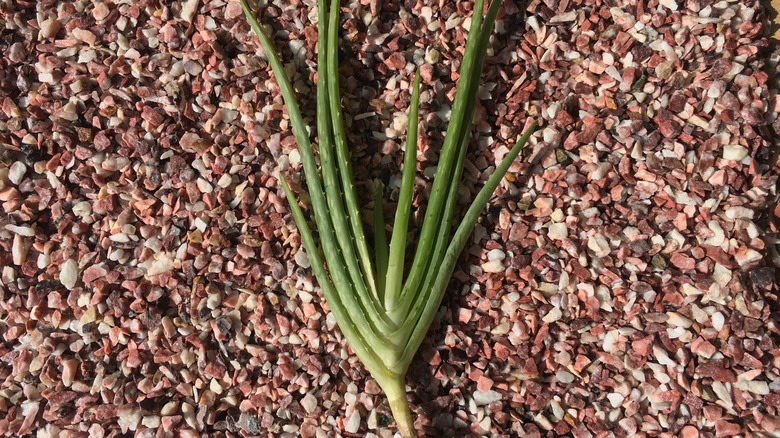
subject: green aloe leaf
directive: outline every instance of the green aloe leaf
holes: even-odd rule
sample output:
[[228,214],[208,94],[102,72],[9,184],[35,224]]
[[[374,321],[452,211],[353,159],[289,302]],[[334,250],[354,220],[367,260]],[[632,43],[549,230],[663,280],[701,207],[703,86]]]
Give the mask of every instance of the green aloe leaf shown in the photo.
[[377,289],[381,301],[384,296],[386,275],[388,267],[389,250],[387,240],[383,208],[382,185],[380,182],[375,190],[373,211],[374,227],[374,240],[376,268]]
[[477,0],[461,68],[457,92],[411,270],[404,279],[404,259],[416,167],[420,72],[416,72],[409,114],[409,125],[400,193],[389,245],[385,228],[381,185],[376,189],[374,204],[374,258],[369,252],[355,190],[339,95],[338,50],[339,0],[318,0],[319,37],[317,84],[317,133],[320,165],[318,169],[312,145],[289,79],[271,41],[255,18],[246,0],[240,0],[244,12],[268,59],[284,100],[301,156],[319,242],[315,238],[293,192],[282,176],[280,181],[318,282],[341,330],[357,355],[385,392],[399,431],[404,438],[417,436],[405,389],[405,374],[431,323],[444,295],[456,262],[482,211],[507,171],[535,130],[537,123],[531,123],[476,196],[453,233],[454,215],[465,156],[468,146],[481,71],[493,25],[501,2],[494,0],[483,18],[484,0]]

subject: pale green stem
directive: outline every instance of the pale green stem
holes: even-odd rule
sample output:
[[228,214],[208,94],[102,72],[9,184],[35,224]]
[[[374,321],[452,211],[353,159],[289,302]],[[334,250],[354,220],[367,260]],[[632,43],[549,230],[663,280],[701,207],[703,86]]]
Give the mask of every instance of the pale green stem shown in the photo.
[[416,438],[417,436],[414,426],[414,420],[412,416],[407,397],[405,386],[405,371],[404,373],[395,375],[382,379],[376,379],[387,396],[389,404],[399,432],[403,438]]

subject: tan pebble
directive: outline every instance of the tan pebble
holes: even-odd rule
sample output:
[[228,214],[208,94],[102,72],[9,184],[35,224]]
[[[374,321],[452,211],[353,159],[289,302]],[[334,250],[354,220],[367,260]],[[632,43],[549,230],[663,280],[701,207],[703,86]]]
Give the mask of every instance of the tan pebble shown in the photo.
[[483,264],[481,267],[484,272],[492,273],[503,272],[505,268],[501,260],[496,259]]
[[193,405],[186,402],[182,404],[181,408],[183,416],[186,422],[190,427],[195,428],[197,427],[197,424],[195,416],[195,410]]
[[64,386],[69,387],[73,384],[77,370],[78,366],[78,361],[74,359],[71,359],[64,361],[63,366],[62,377],[62,381]]
[[30,243],[25,240],[21,235],[17,234],[14,237],[12,247],[12,257],[14,265],[21,266],[26,260],[27,256],[30,247]]
[[40,23],[40,36],[45,39],[51,38],[55,36],[59,31],[63,25],[55,18],[49,18]]

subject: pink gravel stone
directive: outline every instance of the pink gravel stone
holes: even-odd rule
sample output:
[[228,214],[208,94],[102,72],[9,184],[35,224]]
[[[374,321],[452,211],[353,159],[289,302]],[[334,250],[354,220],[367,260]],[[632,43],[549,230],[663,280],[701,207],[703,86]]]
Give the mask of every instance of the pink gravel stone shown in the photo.
[[110,14],[110,9],[108,5],[104,2],[100,2],[95,5],[95,7],[92,12],[93,16],[96,21],[100,21],[106,18]]
[[401,53],[395,52],[384,62],[391,68],[394,69],[399,70],[404,68],[406,64],[406,60]]
[[679,253],[674,253],[669,261],[675,266],[679,268],[684,271],[690,271],[695,269],[695,261],[691,258]]

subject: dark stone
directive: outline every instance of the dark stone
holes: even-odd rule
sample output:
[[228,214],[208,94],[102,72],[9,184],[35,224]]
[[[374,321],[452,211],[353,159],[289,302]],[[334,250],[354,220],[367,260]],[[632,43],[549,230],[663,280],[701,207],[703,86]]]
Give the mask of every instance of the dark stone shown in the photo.
[[251,435],[257,435],[262,432],[262,428],[258,419],[254,416],[246,412],[245,412],[240,415],[239,420],[236,424],[239,428]]
[[750,272],[749,277],[753,285],[756,290],[770,290],[775,282],[775,275],[776,277],[775,269],[771,267],[763,267]]

